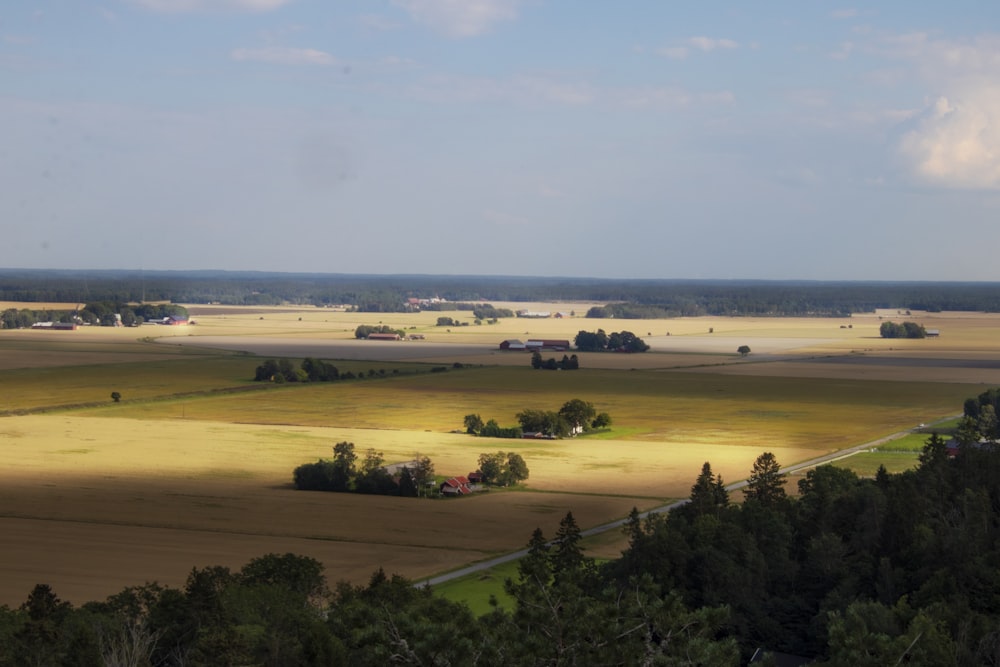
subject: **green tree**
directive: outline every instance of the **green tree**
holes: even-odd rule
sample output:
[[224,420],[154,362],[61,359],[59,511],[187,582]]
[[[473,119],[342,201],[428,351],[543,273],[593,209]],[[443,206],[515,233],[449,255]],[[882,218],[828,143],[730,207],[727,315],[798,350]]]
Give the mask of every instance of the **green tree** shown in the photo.
[[418,453],[414,455],[414,464],[410,470],[413,482],[417,490],[417,495],[421,497],[426,495],[434,480],[435,476],[435,470],[434,465],[430,458]]
[[592,428],[598,429],[602,428],[606,428],[612,425],[612,419],[609,413],[605,412],[602,412],[597,414],[591,424]]
[[596,416],[596,411],[592,403],[576,398],[574,398],[563,404],[558,413],[572,428],[583,430],[590,430],[592,421]]
[[737,348],[737,352],[743,357],[745,357],[750,354],[751,348],[747,345],[742,345]]
[[347,491],[356,476],[356,466],[357,457],[354,444],[350,442],[344,441],[334,445],[333,450],[334,455],[331,479],[332,490],[337,491]]
[[709,462],[705,462],[700,473],[691,489],[690,501],[687,512],[695,516],[708,515],[718,515],[719,511],[730,504],[728,492],[722,484],[721,478],[717,478],[713,472]]
[[19,609],[27,615],[26,622],[14,636],[18,645],[16,652],[18,665],[35,665],[42,667],[59,664],[65,654],[61,633],[62,627],[72,612],[72,606],[67,602],[59,599],[48,585],[38,584],[32,590],[27,599]]
[[418,488],[414,482],[412,473],[408,466],[404,466],[400,472],[398,486],[398,495],[404,497],[418,497]]
[[927,466],[938,465],[946,463],[948,458],[946,443],[942,437],[936,432],[933,432],[925,443],[921,453],[918,458],[921,466]]
[[276,585],[293,592],[305,602],[320,603],[328,592],[322,563],[313,558],[292,553],[279,554],[271,553],[251,559],[238,573],[238,582],[247,585]]
[[122,397],[119,391],[113,391],[111,394],[111,399],[116,403],[120,402],[120,401]]
[[580,529],[571,511],[561,520],[549,557],[553,574],[557,578],[565,575],[572,576],[579,573],[584,567],[587,561],[580,543],[582,538]]
[[602,328],[595,332],[588,332],[583,330],[579,331],[574,340],[575,347],[581,351],[602,351],[607,347],[608,341],[607,335]]
[[484,453],[479,455],[478,460],[478,470],[482,474],[484,483],[489,484],[502,484],[505,465],[506,463],[504,451],[494,453]]
[[464,424],[466,429],[466,433],[470,434],[477,435],[482,431],[485,424],[479,414],[469,414],[464,417]]
[[780,466],[772,453],[764,452],[755,460],[751,474],[747,481],[747,485],[744,490],[745,499],[757,502],[763,505],[773,505],[783,501],[787,496],[784,488],[785,480],[785,475],[780,472]]
[[529,479],[529,470],[526,463],[520,454],[513,452],[507,453],[506,468],[504,476],[505,485],[514,485]]

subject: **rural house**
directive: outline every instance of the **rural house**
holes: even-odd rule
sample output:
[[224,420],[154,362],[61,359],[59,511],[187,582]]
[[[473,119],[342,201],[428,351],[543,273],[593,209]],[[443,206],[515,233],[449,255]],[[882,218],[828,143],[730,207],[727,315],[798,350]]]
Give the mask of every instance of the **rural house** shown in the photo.
[[440,491],[443,495],[450,496],[454,496],[467,495],[473,493],[473,489],[470,485],[469,479],[465,476],[455,476],[447,480],[441,484]]

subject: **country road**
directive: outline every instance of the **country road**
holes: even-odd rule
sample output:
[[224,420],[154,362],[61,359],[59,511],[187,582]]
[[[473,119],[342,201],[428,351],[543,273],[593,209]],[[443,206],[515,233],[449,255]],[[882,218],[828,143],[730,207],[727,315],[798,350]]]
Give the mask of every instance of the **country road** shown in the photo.
[[[848,457],[860,452],[871,450],[883,444],[920,431],[930,425],[923,424],[904,431],[900,431],[878,439],[794,464],[781,469],[781,473],[786,474],[796,472]],[[415,582],[415,586],[432,586],[443,583],[471,574],[483,571],[499,565],[520,559],[528,553],[527,548],[516,551],[473,564],[456,570]],[[581,536],[586,537],[614,530],[621,530],[628,519],[624,518],[612,522],[592,527],[581,531]],[[638,517],[645,518],[650,514],[663,513],[687,503],[689,499],[683,499],[642,512]],[[725,487],[729,492],[746,487],[747,479],[727,485]],[[963,415],[958,414],[933,423],[943,422]]]

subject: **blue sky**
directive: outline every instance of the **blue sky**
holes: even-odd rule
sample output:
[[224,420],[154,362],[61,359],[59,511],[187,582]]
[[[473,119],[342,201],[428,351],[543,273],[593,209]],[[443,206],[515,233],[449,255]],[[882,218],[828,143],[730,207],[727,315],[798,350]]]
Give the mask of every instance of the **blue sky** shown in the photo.
[[1000,280],[1000,5],[986,2],[705,2],[546,0],[39,0],[0,4],[0,267],[194,269],[667,278],[906,280]]

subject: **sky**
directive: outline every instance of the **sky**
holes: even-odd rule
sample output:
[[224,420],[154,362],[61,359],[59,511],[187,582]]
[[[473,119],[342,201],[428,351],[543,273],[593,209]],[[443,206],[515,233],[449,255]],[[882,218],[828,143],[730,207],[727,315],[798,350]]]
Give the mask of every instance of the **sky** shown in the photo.
[[0,4],[0,268],[231,270],[338,273],[504,275],[671,279],[999,281],[1000,269],[1000,2],[886,0],[862,5],[815,1],[503,0],[35,0]]

